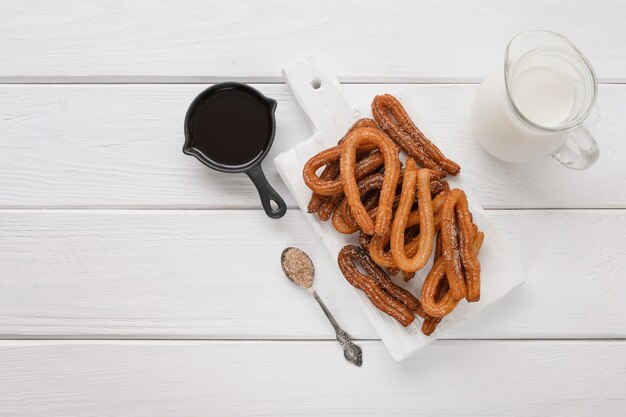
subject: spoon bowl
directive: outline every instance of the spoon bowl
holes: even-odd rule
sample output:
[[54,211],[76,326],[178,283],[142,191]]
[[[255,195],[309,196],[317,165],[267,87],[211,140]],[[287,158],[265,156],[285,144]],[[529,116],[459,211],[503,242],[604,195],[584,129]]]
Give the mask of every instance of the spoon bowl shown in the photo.
[[295,247],[286,247],[281,254],[281,266],[283,271],[287,278],[302,288],[309,289],[313,287],[313,282],[315,269],[311,259],[305,252]]

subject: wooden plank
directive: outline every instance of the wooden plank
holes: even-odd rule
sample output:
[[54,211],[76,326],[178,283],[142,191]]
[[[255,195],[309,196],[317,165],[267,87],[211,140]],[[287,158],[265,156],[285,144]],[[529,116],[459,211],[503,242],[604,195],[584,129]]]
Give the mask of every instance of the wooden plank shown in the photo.
[[[292,210],[280,221],[268,220],[262,211],[145,211],[94,211],[90,210],[6,211],[0,217],[0,337],[191,338],[334,338],[334,333],[313,299],[285,279],[279,265],[279,256],[284,246],[298,246],[309,252],[315,263],[318,290],[340,322],[356,338],[378,338],[363,313],[350,286],[340,276],[335,263],[311,234],[302,213]],[[618,278],[626,276],[626,248],[622,239],[626,224],[626,210],[542,210],[538,211],[490,211],[493,225],[527,271],[527,282],[503,300],[443,337],[448,338],[626,338],[626,281]]]
[[380,342],[361,342],[365,362],[360,369],[345,361],[336,342],[152,342],[28,341],[20,342],[2,341],[0,345],[0,395],[2,416],[25,417],[46,415],[143,417],[169,415],[270,416],[360,416],[365,415],[424,416],[535,416],[558,415],[578,416],[621,415],[626,406],[625,360],[626,344],[622,341],[535,342],[531,341],[440,341],[429,346],[415,356],[401,363],[392,361]]
[[[192,98],[206,86],[200,85],[103,85],[21,86],[2,85],[0,89],[0,131],[4,140],[0,141],[0,208],[38,207],[84,207],[259,208],[260,203],[248,178],[243,175],[224,174],[211,171],[192,158],[182,154],[184,113]],[[571,172],[549,158],[531,165],[517,166],[501,163],[487,155],[472,137],[469,112],[476,85],[343,85],[347,96],[353,103],[369,103],[375,94],[401,88],[406,91],[425,119],[442,140],[442,148],[462,165],[464,176],[486,208],[553,208],[626,207],[626,177],[623,173],[621,156],[626,152],[626,143],[621,134],[626,128],[621,112],[626,105],[626,86],[601,85],[598,107],[590,119],[589,127],[597,135],[602,155],[595,166],[585,172]],[[278,153],[309,137],[310,131],[301,112],[285,85],[257,85],[261,90],[279,101],[276,144],[264,164],[268,176],[293,208],[294,204],[277,174],[271,161]]]
[[561,0],[549,2],[538,0],[483,1],[478,5],[461,1],[430,2],[403,0],[385,8],[375,1],[339,2],[328,0],[313,2],[294,2],[275,0],[269,2],[220,0],[216,1],[189,0],[156,5],[146,1],[125,2],[64,0],[52,3],[41,0],[30,2],[2,2],[0,45],[3,59],[0,75],[1,82],[191,82],[213,82],[224,78],[263,81],[280,81],[280,68],[314,47],[321,50],[336,74],[344,81],[388,81],[478,80],[493,68],[500,67],[506,44],[517,33],[534,28],[548,28],[566,34],[587,54],[602,79],[617,81],[626,81],[626,46],[623,29],[626,11],[620,0],[603,0],[590,3]]

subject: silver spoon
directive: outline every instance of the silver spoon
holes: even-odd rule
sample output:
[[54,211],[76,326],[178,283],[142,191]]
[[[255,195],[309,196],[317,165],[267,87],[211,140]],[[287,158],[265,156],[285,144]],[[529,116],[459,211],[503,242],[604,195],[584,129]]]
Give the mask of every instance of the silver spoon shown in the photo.
[[336,338],[343,348],[345,359],[357,366],[362,366],[362,351],[360,347],[352,342],[347,333],[338,324],[317,293],[313,285],[314,271],[314,267],[312,262],[308,255],[300,249],[293,247],[288,247],[281,253],[281,266],[286,276],[297,285],[305,289],[313,296],[320,306],[331,323],[336,333]]

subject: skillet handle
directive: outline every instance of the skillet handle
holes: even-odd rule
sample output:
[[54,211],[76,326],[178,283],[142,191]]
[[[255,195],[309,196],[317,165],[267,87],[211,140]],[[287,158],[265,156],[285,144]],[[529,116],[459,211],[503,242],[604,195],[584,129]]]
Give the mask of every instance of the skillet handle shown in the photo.
[[[262,205],[268,217],[275,219],[283,217],[287,210],[286,204],[282,198],[269,183],[266,178],[260,164],[258,164],[249,169],[246,173],[250,178],[256,187],[261,199]],[[272,207],[272,202],[275,202],[275,207]]]

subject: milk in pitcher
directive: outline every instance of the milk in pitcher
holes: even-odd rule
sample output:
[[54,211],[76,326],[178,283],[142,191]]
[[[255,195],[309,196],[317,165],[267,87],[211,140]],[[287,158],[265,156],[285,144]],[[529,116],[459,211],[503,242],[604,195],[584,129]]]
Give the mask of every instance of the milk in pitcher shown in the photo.
[[[537,157],[558,151],[563,142],[563,132],[541,131],[525,124],[523,119],[545,128],[557,128],[567,121],[574,109],[576,91],[573,79],[565,72],[554,67],[548,59],[542,62],[540,51],[535,51],[533,59],[522,69],[516,71],[509,84],[508,99],[502,70],[497,71],[485,79],[476,95],[472,110],[472,120],[477,137],[485,149],[495,157],[511,163],[522,163],[531,161]],[[517,107],[517,111],[522,117],[516,114],[513,106]]]

